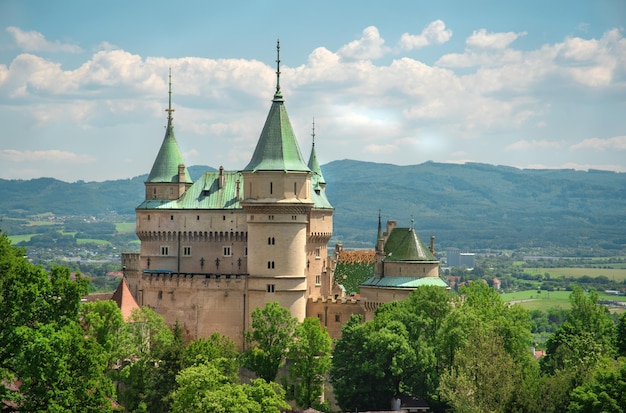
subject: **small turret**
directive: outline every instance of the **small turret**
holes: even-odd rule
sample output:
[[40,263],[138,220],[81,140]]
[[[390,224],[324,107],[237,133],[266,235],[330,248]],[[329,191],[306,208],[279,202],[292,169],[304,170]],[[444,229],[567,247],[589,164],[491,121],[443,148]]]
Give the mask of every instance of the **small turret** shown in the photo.
[[192,181],[184,162],[182,155],[175,138],[173,123],[172,93],[171,70],[170,68],[169,81],[169,107],[164,111],[168,112],[167,120],[168,120],[165,136],[149,175],[145,183],[146,189],[146,199],[176,199],[180,197],[192,183]]

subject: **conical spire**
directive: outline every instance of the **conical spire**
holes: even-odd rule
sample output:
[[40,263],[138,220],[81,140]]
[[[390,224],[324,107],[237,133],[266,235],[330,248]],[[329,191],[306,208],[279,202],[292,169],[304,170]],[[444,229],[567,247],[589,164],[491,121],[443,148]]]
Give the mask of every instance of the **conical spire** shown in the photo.
[[[184,165],[182,154],[175,139],[172,114],[174,110],[172,107],[172,93],[171,70],[170,67],[169,80],[169,107],[164,111],[168,112],[168,121],[165,136],[152,168],[150,173],[146,182],[153,183],[166,183],[179,182],[179,165]],[[184,176],[185,182],[191,183],[192,181],[186,167],[184,169]]]
[[246,171],[310,171],[303,159],[284,104],[284,100],[280,91],[280,43],[277,41],[277,79],[276,90],[269,113],[262,131],[252,158],[248,165],[242,170]]
[[324,186],[326,182],[325,182],[320,165],[317,158],[315,148],[315,122],[313,118],[312,137],[312,147],[311,152],[308,163],[308,167],[313,173],[314,187],[319,185]]

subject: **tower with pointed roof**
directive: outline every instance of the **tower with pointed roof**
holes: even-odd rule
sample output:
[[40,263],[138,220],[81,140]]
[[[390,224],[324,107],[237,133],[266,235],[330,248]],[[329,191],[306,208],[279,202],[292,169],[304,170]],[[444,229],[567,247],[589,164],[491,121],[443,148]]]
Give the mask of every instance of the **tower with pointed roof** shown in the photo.
[[277,84],[271,107],[251,160],[241,172],[245,183],[242,207],[247,216],[248,238],[250,245],[255,245],[255,249],[249,249],[248,268],[250,272],[249,289],[249,299],[252,307],[264,306],[269,292],[284,307],[290,309],[292,315],[302,321],[306,315],[307,284],[306,279],[306,251],[308,218],[313,206],[311,198],[311,171],[303,159],[285,107],[280,88],[280,43],[277,47]]
[[169,79],[169,101],[167,121],[166,133],[156,158],[149,175],[145,183],[146,195],[146,199],[178,199],[192,183],[190,176],[184,162],[174,134],[173,118],[172,97],[171,69],[170,68]]

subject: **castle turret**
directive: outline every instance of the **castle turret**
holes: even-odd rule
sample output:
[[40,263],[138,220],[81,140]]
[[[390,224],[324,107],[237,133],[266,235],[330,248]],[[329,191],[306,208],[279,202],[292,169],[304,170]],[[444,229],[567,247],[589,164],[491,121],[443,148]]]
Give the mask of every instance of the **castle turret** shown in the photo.
[[312,189],[311,198],[314,204],[309,217],[307,252],[307,289],[308,297],[313,298],[330,296],[333,285],[333,275],[334,269],[331,265],[327,249],[327,245],[332,235],[333,224],[332,217],[334,209],[328,200],[325,193],[326,185],[315,149],[315,123],[313,120],[312,135],[312,145],[309,160],[307,164],[312,173],[311,180]]
[[187,188],[193,184],[183,160],[182,155],[175,138],[172,113],[175,111],[172,108],[171,70],[170,69],[169,80],[169,105],[167,110],[168,114],[168,121],[165,136],[150,173],[145,183],[146,195],[146,200],[151,199],[176,199],[183,195]]
[[247,217],[248,243],[256,247],[248,250],[249,292],[249,308],[263,307],[268,301],[277,301],[284,307],[290,309],[292,315],[302,321],[306,314],[306,255],[308,218],[313,204],[311,197],[311,171],[303,159],[287,114],[280,88],[280,43],[277,47],[277,85],[271,107],[252,158],[248,165],[241,171],[244,183],[244,199],[240,202]]

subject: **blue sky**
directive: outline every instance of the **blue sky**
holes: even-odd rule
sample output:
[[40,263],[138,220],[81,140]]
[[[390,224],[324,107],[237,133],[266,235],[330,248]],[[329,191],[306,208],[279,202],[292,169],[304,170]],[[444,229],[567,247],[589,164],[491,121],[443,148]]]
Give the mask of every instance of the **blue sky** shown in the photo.
[[175,133],[187,164],[240,169],[248,163],[269,109],[275,86],[276,39],[281,41],[281,85],[288,112],[305,158],[310,152],[312,122],[315,117],[316,148],[321,164],[342,158],[405,165],[426,162],[479,162],[527,168],[601,169],[626,172],[626,3],[622,0],[580,1],[324,1],[180,1],[66,1],[0,0],[0,179],[51,177],[70,182],[128,178],[149,172],[165,132],[168,70],[172,67]]

